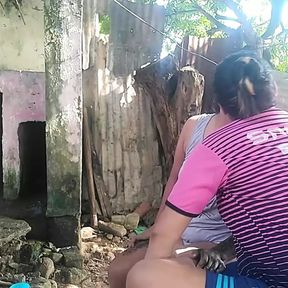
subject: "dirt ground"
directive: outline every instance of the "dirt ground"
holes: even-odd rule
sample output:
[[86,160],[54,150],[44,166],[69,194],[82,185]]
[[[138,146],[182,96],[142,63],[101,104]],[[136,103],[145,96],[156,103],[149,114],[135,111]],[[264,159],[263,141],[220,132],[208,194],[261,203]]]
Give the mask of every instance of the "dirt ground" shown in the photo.
[[112,235],[106,235],[97,233],[94,238],[83,240],[84,265],[86,270],[89,271],[89,278],[81,284],[83,288],[108,288],[108,277],[107,273],[110,262],[114,259],[116,255],[124,251],[127,246],[128,238],[122,239],[118,237],[114,237],[110,240],[107,238],[111,238]]

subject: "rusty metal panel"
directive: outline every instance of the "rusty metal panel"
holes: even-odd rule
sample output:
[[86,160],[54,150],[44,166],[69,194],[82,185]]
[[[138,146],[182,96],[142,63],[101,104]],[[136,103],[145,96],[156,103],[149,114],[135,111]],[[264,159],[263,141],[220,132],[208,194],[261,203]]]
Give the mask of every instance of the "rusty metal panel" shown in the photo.
[[[161,35],[138,19],[127,12],[113,1],[111,1],[110,4],[109,13],[111,21],[111,30],[109,43],[110,47],[109,51],[110,51],[108,60],[109,62],[109,67],[115,76],[126,76],[132,73],[143,65],[159,59],[162,48],[163,38]],[[138,3],[134,3],[129,1],[121,1],[122,4],[160,31],[164,31],[165,17],[165,8],[155,5],[146,5]]]
[[[189,36],[185,37],[181,46],[190,52],[200,54],[217,63],[221,62],[224,58],[230,54],[239,50],[242,46],[241,38],[234,36],[236,37],[224,38],[200,38]],[[210,112],[213,110],[214,98],[214,93],[213,82],[216,65],[200,57],[185,51],[177,51],[180,59],[180,63],[181,67],[188,65],[195,67],[205,78],[205,90],[203,100],[203,112]]]
[[98,153],[101,163],[104,181],[111,200],[114,212],[120,211],[134,209],[137,204],[144,200],[150,200],[155,203],[159,203],[163,189],[162,180],[162,170],[157,132],[156,126],[153,120],[151,108],[149,100],[141,88],[135,87],[132,75],[124,77],[115,77],[111,71],[107,68],[107,57],[109,44],[104,42],[103,39],[96,39],[94,53],[98,55],[94,57],[95,61],[90,69],[86,70],[83,77],[83,88],[85,105],[89,110],[92,116],[92,125],[94,144]]

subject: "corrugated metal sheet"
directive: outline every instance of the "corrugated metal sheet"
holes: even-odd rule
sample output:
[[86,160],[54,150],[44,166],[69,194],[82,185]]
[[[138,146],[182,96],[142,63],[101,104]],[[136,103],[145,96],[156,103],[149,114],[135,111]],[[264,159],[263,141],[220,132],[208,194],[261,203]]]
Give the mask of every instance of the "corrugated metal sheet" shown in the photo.
[[[198,38],[190,36],[184,38],[182,46],[189,51],[200,54],[218,63],[222,61],[228,55],[241,49],[242,45],[241,37],[237,37],[237,33],[234,37],[220,39]],[[199,57],[182,50],[178,52],[180,56],[180,60],[181,66],[190,65],[195,67],[205,78],[205,89],[203,101],[203,112],[210,112],[213,108],[214,91],[213,84],[214,75],[216,66],[205,60]],[[288,84],[288,74],[275,71],[272,72],[279,88],[278,106],[288,111]]]
[[[189,36],[184,38],[182,46],[189,51],[200,54],[204,56],[217,63],[221,62],[225,57],[233,52],[238,51],[242,47],[242,43],[241,38],[234,36],[236,37],[226,38],[222,39],[218,38],[213,39],[209,38],[200,38]],[[203,112],[211,112],[213,104],[214,95],[213,82],[215,70],[216,66],[206,60],[182,50],[178,52],[180,56],[180,62],[182,67],[186,65],[190,65],[195,67],[205,78],[205,89],[203,101]]]
[[[157,130],[152,118],[151,106],[149,101],[140,88],[134,87],[133,71],[155,58],[159,58],[162,47],[162,37],[152,31],[137,19],[113,4],[110,8],[111,26],[110,42],[106,44],[104,39],[96,38],[90,50],[90,69],[84,72],[83,79],[83,89],[85,104],[89,109],[93,119],[92,125],[93,129],[94,144],[98,153],[101,162],[104,181],[111,199],[114,211],[133,209],[142,200],[160,201],[163,188],[162,183],[162,168],[160,158]],[[137,4],[123,1],[125,5],[162,31],[164,25],[164,13],[162,8]]]
[[[111,47],[109,56],[109,67],[115,76],[127,76],[140,67],[145,64],[150,63],[160,58],[160,54],[162,49],[163,37],[158,33],[135,17],[130,14],[112,0],[110,0],[109,15],[110,15],[111,23],[110,45]],[[142,18],[158,30],[163,31],[165,22],[165,10],[162,6],[152,5],[146,5],[138,3],[133,3],[129,1],[121,1],[127,8]]]

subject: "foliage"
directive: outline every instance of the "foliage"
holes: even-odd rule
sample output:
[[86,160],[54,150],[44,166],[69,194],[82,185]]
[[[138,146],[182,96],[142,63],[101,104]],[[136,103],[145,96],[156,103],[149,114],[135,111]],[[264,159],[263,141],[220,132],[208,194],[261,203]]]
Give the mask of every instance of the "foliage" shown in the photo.
[[[237,28],[243,31],[243,38],[246,44],[253,47],[259,45],[255,43],[261,43],[262,47],[269,48],[269,52],[271,56],[271,61],[278,70],[288,72],[288,36],[288,29],[282,31],[279,35],[281,8],[286,0],[259,0],[264,8],[271,7],[272,11],[270,19],[265,19],[262,12],[252,18],[248,18],[242,10],[241,4],[247,0],[168,0],[166,7],[166,18],[165,31],[170,37],[180,42],[185,35],[220,38],[226,37],[234,33]],[[108,35],[110,31],[110,20],[108,16],[102,16],[100,20],[101,27],[100,32]],[[135,2],[147,4],[155,4],[158,0],[132,0]],[[170,46],[171,49],[172,44],[168,38],[164,43],[166,49]],[[228,19],[227,14],[228,10],[236,15],[232,19]],[[232,22],[236,28],[231,28]]]
[[[262,46],[269,49],[271,57],[271,61],[278,70],[288,72],[288,41],[287,37],[288,33],[287,29],[283,32],[281,37],[277,34],[280,27],[279,12],[281,16],[280,6],[280,2],[284,3],[286,1],[266,0],[262,0],[261,4],[266,8],[271,6],[273,10],[270,19],[265,19],[262,13],[252,18],[248,18],[241,9],[241,0],[227,1],[212,0],[208,1],[202,0],[169,0],[166,9],[167,9],[166,32],[167,33],[181,39],[186,35],[201,37],[226,37],[235,32],[235,29],[231,29],[227,24],[232,22],[241,29],[245,25],[244,34],[249,30],[250,35],[245,39],[247,44],[251,46],[248,40],[254,39],[257,42],[256,38],[261,39]],[[235,16],[229,23],[226,14],[227,9],[233,10]],[[232,8],[229,3],[235,4]],[[274,10],[274,19],[273,17]]]
[[100,33],[103,34],[108,35],[110,32],[110,17],[107,15],[102,15],[99,17],[100,29]]
[[271,44],[270,53],[271,53],[273,62],[277,69],[278,70],[282,72],[288,72],[288,41],[282,40],[276,39],[272,45]]
[[181,0],[169,0],[166,9],[167,9],[166,32],[172,34],[177,35],[181,38],[186,35],[191,35],[199,37],[205,37],[209,35],[207,34],[214,26],[206,17],[195,8],[195,4],[200,6],[204,8],[208,13],[214,14],[225,11],[226,6],[216,1],[207,1],[199,0],[201,1]]

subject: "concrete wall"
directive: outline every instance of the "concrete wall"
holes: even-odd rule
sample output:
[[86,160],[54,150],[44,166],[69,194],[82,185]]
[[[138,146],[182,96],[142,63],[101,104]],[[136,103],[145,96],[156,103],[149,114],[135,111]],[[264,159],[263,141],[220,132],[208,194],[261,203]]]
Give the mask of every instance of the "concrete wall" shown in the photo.
[[34,71],[40,72],[44,72],[44,23],[43,0],[31,0],[27,1],[23,1],[22,9],[25,23],[25,26],[16,9],[13,6],[10,11],[5,11],[5,13],[1,7],[0,11],[0,70]]
[[18,129],[20,122],[35,121],[45,121],[46,117],[45,110],[45,96],[44,57],[44,23],[43,0],[31,0],[29,1],[23,1],[22,9],[25,25],[14,6],[7,10],[0,9],[0,90],[3,94],[3,105],[2,109],[3,125],[3,169],[4,197],[8,199],[13,199],[17,198],[19,192],[20,170]]
[[58,246],[69,246],[77,244],[80,240],[79,235],[80,227],[81,195],[82,163],[82,67],[81,58],[82,48],[81,44],[82,28],[82,1],[58,0],[53,1],[45,1],[45,42],[46,98],[47,120],[46,130],[47,156],[47,215],[49,218],[49,239]]
[[20,170],[19,147],[19,142],[17,133],[20,122],[35,121],[45,121],[45,96],[44,73],[40,73],[26,72],[22,73],[15,71],[0,71],[0,90],[3,94],[3,142],[3,164],[4,196],[8,199],[16,199],[19,191]]

